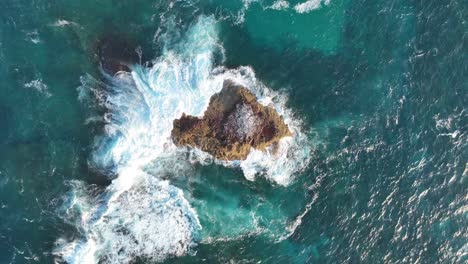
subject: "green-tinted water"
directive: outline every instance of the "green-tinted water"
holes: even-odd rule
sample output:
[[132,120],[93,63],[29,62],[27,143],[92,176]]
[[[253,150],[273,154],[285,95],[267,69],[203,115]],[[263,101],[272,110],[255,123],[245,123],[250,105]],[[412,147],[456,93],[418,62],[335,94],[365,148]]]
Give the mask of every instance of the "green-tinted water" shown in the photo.
[[[241,169],[212,164],[186,166],[185,158],[170,165],[180,164],[184,177],[168,174],[162,176],[181,189],[198,216],[202,228],[191,253],[181,257],[165,259],[169,263],[195,263],[205,261],[211,263],[361,263],[463,263],[467,261],[467,145],[467,5],[462,1],[403,1],[334,0],[306,13],[298,13],[294,7],[304,1],[289,1],[289,6],[279,10],[269,8],[277,1],[95,1],[30,1],[8,0],[0,2],[0,230],[0,263],[50,263],[58,259],[53,253],[60,238],[78,242],[85,232],[63,210],[78,179],[90,196],[105,200],[99,194],[110,184],[112,171],[100,171],[90,159],[95,155],[94,138],[103,135],[102,123],[92,121],[103,118],[105,110],[88,101],[80,101],[78,88],[93,79],[104,81],[98,57],[97,45],[106,39],[132,50],[141,47],[143,62],[166,56],[163,47],[171,48],[186,40],[184,35],[202,15],[214,15],[222,49],[214,54],[215,63],[234,69],[249,64],[259,80],[275,91],[283,91],[288,97],[287,105],[297,119],[303,120],[302,129],[307,135],[311,159],[306,170],[295,173],[293,182],[287,186],[281,186],[261,177],[253,181],[246,180]],[[143,262],[149,261],[142,254],[134,257]],[[90,205],[99,205],[103,201],[92,201]]]

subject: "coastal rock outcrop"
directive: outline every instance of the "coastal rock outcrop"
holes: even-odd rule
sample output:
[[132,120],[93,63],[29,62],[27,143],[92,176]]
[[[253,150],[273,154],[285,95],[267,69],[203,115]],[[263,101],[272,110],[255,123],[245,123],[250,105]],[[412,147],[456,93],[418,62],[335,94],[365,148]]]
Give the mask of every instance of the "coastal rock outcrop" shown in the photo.
[[268,147],[278,143],[281,138],[293,135],[282,118],[273,108],[261,105],[257,100],[256,96],[245,87],[235,84],[231,81],[225,81],[222,90],[211,97],[209,105],[202,118],[200,118],[183,114],[181,118],[174,120],[172,133],[172,138],[175,144],[181,146],[187,145],[198,148],[209,153],[215,157],[222,160],[245,160],[252,148],[263,150]]

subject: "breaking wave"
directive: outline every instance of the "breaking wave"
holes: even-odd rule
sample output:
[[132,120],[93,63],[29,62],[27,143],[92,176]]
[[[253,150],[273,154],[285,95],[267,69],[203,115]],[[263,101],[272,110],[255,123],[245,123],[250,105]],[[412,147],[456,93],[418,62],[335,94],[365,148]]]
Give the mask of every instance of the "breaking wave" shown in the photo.
[[[83,183],[74,182],[62,210],[65,219],[76,226],[82,236],[77,239],[60,238],[57,242],[55,254],[68,263],[128,263],[137,258],[159,261],[193,252],[193,246],[203,239],[200,234],[202,228],[196,212],[185,198],[183,190],[172,185],[165,177],[169,174],[184,177],[191,163],[215,162],[230,167],[240,167],[248,181],[261,176],[277,184],[286,185],[290,183],[294,174],[307,166],[310,152],[305,134],[301,132],[301,123],[285,105],[286,98],[284,94],[272,91],[256,79],[254,72],[250,67],[230,69],[214,66],[214,54],[224,52],[218,41],[216,21],[213,17],[200,17],[177,45],[166,47],[161,57],[156,60],[151,68],[135,65],[131,73],[119,72],[104,84],[89,77],[83,77],[83,84],[79,89],[79,99],[86,103],[93,101],[108,110],[104,116],[90,117],[87,122],[105,122],[104,133],[95,140],[93,155],[90,159],[90,165],[115,177],[110,185],[99,195],[90,194],[85,190],[90,187]],[[283,138],[275,152],[272,147],[266,151],[252,151],[245,161],[220,161],[196,149],[175,147],[170,137],[173,121],[184,113],[200,117],[207,107],[211,96],[222,89],[223,82],[228,79],[250,88],[262,104],[274,107],[284,119],[293,133],[293,137]],[[182,160],[189,155],[190,160]]]

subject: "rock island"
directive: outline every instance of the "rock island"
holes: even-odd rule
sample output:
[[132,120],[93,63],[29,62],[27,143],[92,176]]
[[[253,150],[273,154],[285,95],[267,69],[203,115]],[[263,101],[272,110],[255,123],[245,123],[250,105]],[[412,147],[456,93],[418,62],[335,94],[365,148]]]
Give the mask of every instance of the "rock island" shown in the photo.
[[184,114],[178,119],[174,120],[173,127],[171,134],[175,144],[181,146],[190,146],[198,148],[212,155],[218,159],[225,160],[245,160],[250,152],[252,148],[262,150],[270,146],[275,145],[284,137],[293,136],[291,132],[281,116],[272,107],[264,106],[258,102],[256,96],[245,87],[238,85],[228,79],[224,82],[222,90],[210,98],[210,103],[202,118],[197,117]]

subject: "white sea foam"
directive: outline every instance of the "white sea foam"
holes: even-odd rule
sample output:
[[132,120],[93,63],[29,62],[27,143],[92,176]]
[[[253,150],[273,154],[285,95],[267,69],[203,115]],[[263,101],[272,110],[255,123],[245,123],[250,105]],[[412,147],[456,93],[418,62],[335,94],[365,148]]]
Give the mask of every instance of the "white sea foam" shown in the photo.
[[[182,191],[159,178],[164,175],[166,169],[175,170],[178,164],[167,165],[159,159],[179,150],[169,143],[172,121],[185,111],[192,114],[202,114],[208,103],[210,95],[216,92],[210,85],[203,85],[211,72],[212,52],[217,44],[215,22],[213,18],[202,18],[187,34],[186,40],[172,50],[167,50],[163,56],[155,62],[155,66],[149,70],[137,65],[132,73],[121,73],[115,76],[107,87],[89,77],[83,78],[79,93],[80,100],[85,101],[94,95],[95,101],[108,109],[109,114],[104,117],[106,121],[105,134],[96,139],[95,149],[91,162],[95,168],[111,170],[117,176],[98,200],[75,195],[71,195],[72,210],[67,211],[72,216],[78,216],[75,222],[83,237],[75,240],[59,239],[55,254],[69,263],[96,263],[100,261],[107,263],[129,263],[136,257],[148,258],[153,261],[160,261],[171,256],[179,256],[188,253],[197,240],[198,233],[201,228],[196,214],[185,199]],[[143,169],[151,165],[147,174]],[[74,185],[72,193],[79,192]]]
[[269,8],[276,10],[285,10],[289,8],[290,6],[288,1],[282,0],[278,0],[272,4]]
[[27,88],[33,89],[42,94],[46,97],[50,97],[51,95],[51,94],[48,90],[48,86],[43,82],[41,78],[37,78],[39,79],[35,79],[29,82],[24,84],[24,87]]
[[[171,256],[179,256],[189,253],[198,240],[201,227],[196,213],[184,197],[183,192],[163,179],[167,174],[182,175],[187,171],[185,167],[191,163],[205,163],[214,161],[227,166],[239,166],[247,179],[252,180],[261,175],[279,184],[287,185],[295,173],[307,166],[310,148],[305,141],[306,137],[301,131],[300,123],[285,106],[286,98],[283,94],[271,91],[258,80],[250,67],[229,70],[222,67],[214,68],[213,54],[223,48],[218,44],[216,22],[213,17],[202,17],[189,30],[178,45],[166,47],[161,57],[154,61],[154,66],[148,69],[138,65],[133,68],[131,73],[120,73],[109,79],[110,84],[100,83],[88,76],[83,78],[78,98],[85,103],[90,97],[107,109],[108,113],[101,118],[91,117],[90,121],[105,121],[105,133],[96,139],[90,164],[95,168],[113,172],[116,177],[108,188],[97,199],[79,190],[84,187],[74,186],[64,216],[77,226],[82,235],[81,239],[69,240],[64,238],[57,241],[56,254],[69,263],[129,263],[136,257],[148,258],[153,261],[160,261]],[[253,150],[245,161],[217,161],[208,154],[196,149],[189,149],[189,159],[182,162],[180,153],[188,149],[174,146],[170,137],[173,121],[184,113],[201,117],[207,107],[211,96],[222,89],[224,81],[228,79],[247,87],[258,97],[260,103],[274,107],[284,118],[294,136],[282,139],[276,151],[272,148],[265,152]]]
[[321,8],[330,4],[332,0],[307,0],[304,2],[296,4],[292,7],[288,0],[278,0],[274,2],[268,6],[263,6],[262,1],[256,0],[242,0],[243,6],[239,10],[234,18],[234,24],[243,24],[245,21],[245,16],[247,12],[254,2],[262,5],[263,9],[266,10],[270,9],[280,11],[287,11],[291,10],[291,9],[300,14],[304,14]]
[[169,256],[181,256],[189,252],[196,240],[200,226],[196,214],[185,199],[181,190],[171,185],[166,181],[161,181],[137,169],[125,168],[104,194],[101,201],[95,205],[84,197],[74,196],[69,207],[70,211],[77,210],[80,217],[76,223],[83,233],[84,238],[72,242],[62,238],[57,243],[56,254],[69,263],[98,263],[100,259],[106,263],[130,263],[137,256],[160,262]]
[[53,25],[53,26],[58,27],[63,27],[68,25],[75,24],[74,22],[71,22],[67,20],[62,19],[58,19]]
[[[231,80],[250,89],[258,98],[260,103],[273,107],[284,117],[286,123],[295,136],[281,140],[276,151],[272,147],[266,151],[252,151],[246,160],[230,162],[216,161],[227,166],[240,166],[248,180],[252,180],[258,175],[262,175],[279,184],[286,185],[290,182],[294,173],[304,168],[308,162],[310,148],[305,136],[301,131],[301,124],[285,106],[287,97],[280,93],[274,92],[257,80],[253,69],[249,67],[241,67],[237,69],[213,68],[213,51],[219,47],[215,30],[205,30],[208,25],[199,23],[190,30],[187,40],[174,49],[170,50],[149,69],[137,66],[131,74],[120,74],[114,78],[113,95],[104,101],[106,107],[112,110],[112,121],[106,125],[107,135],[96,141],[96,150],[93,160],[98,167],[110,168],[131,162],[143,166],[154,160],[162,153],[174,148],[170,135],[173,121],[184,113],[196,116],[202,116],[212,95],[222,89],[225,80]],[[115,135],[110,141],[108,135]],[[101,94],[96,95],[101,98]]]
[[308,1],[298,4],[295,5],[294,8],[298,13],[307,13],[313,10],[319,9],[320,8],[324,5],[328,5],[330,4],[330,0],[306,0]]

